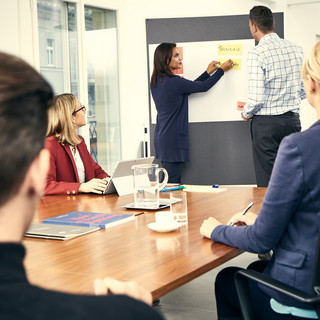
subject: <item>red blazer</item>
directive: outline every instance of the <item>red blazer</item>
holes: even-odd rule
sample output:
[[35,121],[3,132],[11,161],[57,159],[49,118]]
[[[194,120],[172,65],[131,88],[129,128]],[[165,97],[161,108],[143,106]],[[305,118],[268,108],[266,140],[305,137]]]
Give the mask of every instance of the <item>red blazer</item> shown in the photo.
[[[78,190],[80,185],[78,174],[75,162],[71,151],[69,145],[62,146],[54,136],[46,137],[45,146],[50,152],[50,165],[45,192],[46,195],[55,194],[78,194]],[[94,178],[99,178],[101,179],[109,176],[92,158],[88,151],[85,143],[83,137],[79,136],[82,141],[77,147],[85,168],[85,182],[89,181]]]

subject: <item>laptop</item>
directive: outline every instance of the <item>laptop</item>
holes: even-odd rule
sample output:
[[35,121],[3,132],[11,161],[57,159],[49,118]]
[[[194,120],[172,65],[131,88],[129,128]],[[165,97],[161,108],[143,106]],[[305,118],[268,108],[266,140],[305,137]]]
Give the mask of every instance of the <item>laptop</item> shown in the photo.
[[120,196],[131,194],[134,192],[133,187],[133,175],[131,167],[134,165],[147,164],[152,164],[154,159],[153,155],[152,157],[140,158],[132,160],[119,161],[116,165],[112,175],[108,183],[104,194],[118,193],[119,197]]

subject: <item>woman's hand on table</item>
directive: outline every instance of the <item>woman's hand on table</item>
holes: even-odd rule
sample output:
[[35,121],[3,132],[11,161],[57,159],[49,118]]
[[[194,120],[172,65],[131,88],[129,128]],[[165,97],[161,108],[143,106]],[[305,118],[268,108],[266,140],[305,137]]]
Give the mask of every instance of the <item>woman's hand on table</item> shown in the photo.
[[95,193],[100,194],[104,192],[106,188],[107,182],[106,178],[100,179],[95,178],[85,183],[81,183],[78,190],[81,193]]
[[205,219],[200,228],[200,233],[205,237],[210,239],[211,238],[211,234],[214,229],[218,226],[222,224],[216,219],[212,217],[211,217],[207,219]]

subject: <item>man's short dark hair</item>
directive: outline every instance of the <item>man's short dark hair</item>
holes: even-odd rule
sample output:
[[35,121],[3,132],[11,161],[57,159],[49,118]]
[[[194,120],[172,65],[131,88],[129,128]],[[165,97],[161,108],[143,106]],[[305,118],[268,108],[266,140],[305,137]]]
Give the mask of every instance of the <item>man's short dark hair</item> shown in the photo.
[[263,6],[254,6],[250,11],[249,20],[250,18],[251,23],[256,25],[262,32],[266,33],[270,31],[273,31],[274,25],[274,20],[272,11],[267,7]]
[[8,201],[19,188],[31,163],[43,147],[47,126],[47,111],[53,96],[52,88],[40,74],[28,64],[22,60],[14,56],[0,52],[0,206]]

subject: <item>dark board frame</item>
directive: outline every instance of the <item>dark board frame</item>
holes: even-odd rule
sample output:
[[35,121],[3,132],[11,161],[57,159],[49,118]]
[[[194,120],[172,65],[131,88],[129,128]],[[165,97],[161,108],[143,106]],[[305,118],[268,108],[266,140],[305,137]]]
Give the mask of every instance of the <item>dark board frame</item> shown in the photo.
[[[225,121],[223,122],[209,122],[189,123],[190,155],[190,160],[186,165],[182,177],[182,182],[186,184],[256,184],[251,146],[250,123],[242,121]],[[147,51],[149,58],[149,45],[165,42],[172,42],[176,43],[187,42],[252,39],[249,27],[249,15],[230,15],[228,16],[221,16],[186,18],[146,19]],[[274,13],[275,22],[275,31],[282,39],[284,36],[284,13]],[[151,155],[155,155],[153,142],[155,125],[151,123],[151,95],[149,90],[150,129]],[[148,62],[148,80],[150,78],[149,61]],[[204,71],[199,70],[199,74]],[[223,112],[223,106],[220,111]]]

